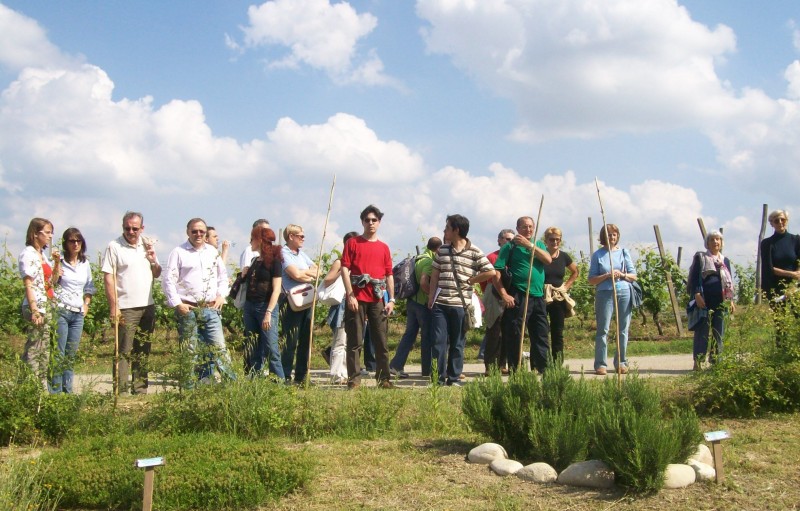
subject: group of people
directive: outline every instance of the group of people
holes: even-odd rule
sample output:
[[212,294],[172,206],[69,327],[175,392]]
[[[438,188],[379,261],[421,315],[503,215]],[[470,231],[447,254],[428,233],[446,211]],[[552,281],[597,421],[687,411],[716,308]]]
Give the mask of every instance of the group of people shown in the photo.
[[[333,382],[359,388],[364,371],[360,365],[365,336],[374,347],[375,377],[380,387],[392,388],[392,377],[408,378],[404,365],[420,334],[422,377],[437,375],[437,384],[458,386],[463,379],[464,348],[473,310],[474,285],[481,284],[485,335],[483,349],[486,374],[494,367],[516,370],[522,361],[523,327],[530,333],[530,368],[542,373],[549,364],[564,358],[564,319],[575,313],[569,292],[580,274],[573,258],[561,249],[562,231],[555,226],[545,230],[541,240],[534,240],[535,226],[532,217],[519,217],[515,230],[502,229],[498,236],[498,250],[486,255],[468,239],[470,220],[458,213],[446,217],[442,238],[432,237],[414,263],[417,290],[406,302],[406,329],[390,361],[388,345],[388,317],[393,312],[395,301],[390,248],[377,235],[384,214],[373,204],[361,211],[362,232],[349,232],[344,238],[341,258],[335,261],[322,281],[329,287],[341,279],[345,292],[340,304],[331,306],[327,320],[334,334],[329,357]],[[150,337],[156,325],[153,290],[159,276],[168,306],[174,309],[184,362],[181,376],[188,385],[213,379],[215,369],[226,379],[236,379],[223,334],[221,311],[231,287],[225,262],[231,244],[219,241],[216,231],[200,218],[193,218],[186,223],[187,241],[172,250],[162,270],[152,241],[144,235],[143,214],[127,211],[122,220],[122,235],[106,245],[101,267],[111,317],[119,331],[119,356],[114,368],[114,381],[120,394],[147,393]],[[283,231],[284,245],[276,245],[276,235],[265,218],[254,221],[248,245],[240,258],[240,281],[245,287],[242,312],[246,338],[243,369],[251,376],[267,371],[280,380],[302,384],[307,378],[312,322],[311,309],[287,307],[286,290],[317,281],[319,268],[303,250],[305,235],[302,227],[291,223]],[[95,292],[85,238],[74,226],[62,234],[61,251],[53,246],[49,256],[45,249],[52,245],[54,226],[48,219],[33,218],[28,226],[25,248],[19,256],[19,270],[26,289],[21,313],[30,324],[24,359],[51,392],[72,392],[74,363],[86,315]],[[587,282],[596,287],[595,311],[596,323],[594,370],[598,376],[608,374],[607,339],[613,314],[618,318],[619,334],[613,369],[623,374],[628,371],[627,350],[628,331],[633,308],[632,284],[638,276],[629,252],[619,246],[620,229],[608,223],[600,230],[600,247],[591,257]],[[708,311],[708,320],[699,323],[694,332],[694,357],[696,369],[709,353],[712,364],[721,351],[725,315],[733,309],[734,288],[730,261],[722,255],[723,235],[714,230],[705,237],[705,251],[696,252],[688,275],[689,293],[699,308]],[[772,305],[779,303],[790,284],[800,280],[800,236],[787,233],[788,213],[779,209],[768,216],[776,232],[761,243],[763,287]],[[50,330],[56,328],[55,353],[50,353]],[[285,340],[282,350],[278,344],[280,322]]]

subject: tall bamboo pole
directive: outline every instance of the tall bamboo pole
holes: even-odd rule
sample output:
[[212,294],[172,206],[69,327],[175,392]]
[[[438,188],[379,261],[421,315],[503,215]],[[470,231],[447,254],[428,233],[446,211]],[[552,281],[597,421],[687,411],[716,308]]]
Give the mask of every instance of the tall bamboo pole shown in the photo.
[[113,320],[114,324],[114,338],[115,342],[114,347],[114,386],[114,408],[116,409],[118,401],[120,384],[119,365],[119,309],[117,283],[117,274],[116,261],[114,261],[112,265],[113,294],[114,300],[114,316]]
[[307,364],[305,384],[308,385],[310,381],[311,367],[311,355],[313,347],[313,339],[314,321],[317,298],[316,290],[319,284],[320,274],[320,269],[319,264],[321,261],[331,209],[335,186],[336,178],[336,174],[334,174],[330,191],[327,211],[320,244],[320,248],[317,260],[318,264],[315,279],[311,311],[311,320]]
[[621,374],[620,369],[622,361],[621,360],[620,332],[619,325],[619,312],[618,299],[616,289],[616,284],[614,276],[614,272],[612,251],[610,245],[610,239],[608,233],[606,219],[598,182],[597,178],[595,178],[595,183],[598,197],[605,236],[609,257],[614,309],[615,317],[616,345],[618,366],[616,371],[617,375],[618,385],[621,386]]
[[530,289],[531,285],[533,267],[535,254],[536,242],[540,219],[543,205],[544,195],[542,195],[533,234],[532,241],[533,245],[531,249],[531,254],[529,264],[529,270],[525,295],[521,328],[519,345],[518,368],[522,365],[522,355],[524,343],[524,337],[526,326],[527,309]]

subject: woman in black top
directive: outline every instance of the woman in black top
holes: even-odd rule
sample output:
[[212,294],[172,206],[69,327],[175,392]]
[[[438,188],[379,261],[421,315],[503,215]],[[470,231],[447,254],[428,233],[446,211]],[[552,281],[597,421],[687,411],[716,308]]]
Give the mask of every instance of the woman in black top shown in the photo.
[[800,236],[787,232],[788,214],[782,210],[776,210],[769,214],[769,221],[774,229],[773,235],[763,240],[760,247],[762,260],[761,273],[761,285],[771,303],[773,299],[784,294],[787,288],[800,279],[800,271],[798,267],[798,259],[800,259]]
[[722,255],[723,237],[719,231],[712,231],[707,233],[705,242],[706,252],[701,251],[696,253],[689,271],[688,281],[689,295],[694,298],[698,307],[708,310],[709,319],[701,321],[695,328],[693,346],[694,368],[699,369],[709,349],[709,325],[713,330],[713,335],[715,342],[709,355],[709,362],[714,363],[722,350],[722,338],[724,331],[724,320],[728,310],[734,311],[734,301],[733,281],[730,260]]
[[268,356],[270,372],[282,382],[285,378],[281,360],[281,354],[278,345],[278,309],[277,304],[281,289],[281,246],[272,245],[276,239],[275,233],[270,228],[259,225],[252,230],[251,239],[260,241],[259,255],[248,269],[245,279],[247,285],[246,298],[243,308],[243,317],[245,332],[244,368],[246,373],[255,376],[261,375],[264,364]]
[[[579,276],[578,267],[569,254],[561,251],[562,231],[557,227],[549,227],[544,234],[545,243],[553,261],[544,267],[545,280],[544,281],[545,287],[552,286],[552,295],[561,294],[563,299]],[[546,305],[550,324],[551,350],[553,360],[558,362],[563,361],[563,352],[564,348],[563,333],[565,320],[567,312],[567,305],[566,300],[555,298]],[[566,282],[563,281],[568,268],[570,275]],[[549,296],[546,290],[544,295]]]

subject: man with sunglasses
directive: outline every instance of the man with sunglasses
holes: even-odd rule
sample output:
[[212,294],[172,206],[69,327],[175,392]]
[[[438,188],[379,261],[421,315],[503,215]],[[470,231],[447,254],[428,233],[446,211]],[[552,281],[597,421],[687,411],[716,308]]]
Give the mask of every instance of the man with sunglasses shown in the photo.
[[[376,379],[380,388],[391,388],[387,338],[388,332],[388,317],[392,312],[395,304],[391,254],[388,245],[378,239],[377,233],[383,214],[375,205],[369,205],[360,214],[363,230],[362,235],[350,238],[343,249],[342,256],[342,276],[346,291],[346,304],[344,322],[347,339],[346,359],[348,375],[348,388],[353,389],[359,387],[361,375],[360,357],[363,346],[363,334],[365,321],[369,329],[370,339],[374,346],[376,362]],[[388,300],[384,306],[384,295],[388,295]]]
[[[155,310],[153,296],[154,279],[160,276],[162,269],[158,261],[152,242],[143,236],[144,227],[142,213],[129,211],[123,217],[122,224],[123,232],[121,236],[109,243],[104,253],[101,270],[104,274],[105,289],[112,321],[119,321],[119,367],[114,367],[114,384],[120,395],[128,395],[132,392],[138,394],[146,394],[148,386],[147,358],[150,353],[151,345],[150,338],[155,326]],[[132,374],[132,382],[128,381]]]
[[[192,357],[198,381],[205,383],[212,381],[215,365],[224,377],[235,380],[235,375],[232,370],[230,357],[225,344],[221,320],[221,310],[229,291],[227,271],[215,248],[206,242],[207,225],[202,218],[193,218],[186,224],[188,240],[174,249],[170,253],[162,285],[168,305],[174,309],[182,348]],[[189,374],[182,374],[183,383],[189,386],[193,383]],[[204,345],[201,349],[198,345],[198,341]]]

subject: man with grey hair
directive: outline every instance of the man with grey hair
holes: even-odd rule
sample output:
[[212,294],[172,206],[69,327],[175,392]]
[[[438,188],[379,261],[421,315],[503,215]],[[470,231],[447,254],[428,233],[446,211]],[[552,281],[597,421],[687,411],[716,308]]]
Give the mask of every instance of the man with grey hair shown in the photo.
[[[112,321],[119,322],[119,362],[113,367],[114,385],[120,395],[137,394],[146,394],[148,386],[147,358],[151,349],[150,337],[155,327],[155,309],[153,297],[154,280],[160,276],[162,270],[156,255],[153,242],[143,235],[144,227],[142,213],[127,211],[122,220],[123,235],[108,244],[103,256],[101,270],[104,274],[105,289]],[[128,381],[132,373],[132,383]]]

